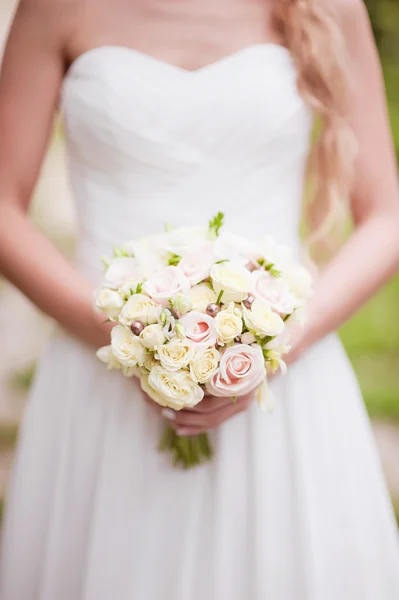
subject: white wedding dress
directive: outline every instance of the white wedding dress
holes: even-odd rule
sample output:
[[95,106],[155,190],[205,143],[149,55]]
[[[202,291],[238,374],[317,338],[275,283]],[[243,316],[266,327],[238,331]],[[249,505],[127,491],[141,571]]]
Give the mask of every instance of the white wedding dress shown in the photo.
[[[255,403],[247,412],[231,419],[212,434],[215,452],[213,463],[185,472],[172,468],[167,455],[156,452],[163,422],[145,401],[137,384],[115,372],[107,372],[91,350],[62,333],[52,339],[41,362],[22,427],[4,529],[0,600],[349,600],[399,600],[399,552],[396,526],[370,427],[352,369],[335,334],[317,344],[283,377],[271,383],[278,403],[273,414],[262,414]],[[79,215],[78,268],[95,283],[101,274],[100,257],[109,254],[113,243],[162,231],[166,221],[177,226],[203,224],[219,210],[226,212],[227,229],[252,237],[268,232],[280,242],[299,248],[298,226],[312,117],[298,94],[293,60],[286,49],[272,44],[256,44],[192,73],[129,48],[114,46],[91,49],[75,61],[65,78],[61,99],[70,158],[71,180]]]

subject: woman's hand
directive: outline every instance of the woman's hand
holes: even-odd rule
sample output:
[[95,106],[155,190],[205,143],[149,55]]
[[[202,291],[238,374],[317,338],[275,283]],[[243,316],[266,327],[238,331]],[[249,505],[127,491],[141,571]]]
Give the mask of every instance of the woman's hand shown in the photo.
[[179,435],[186,436],[194,436],[219,427],[223,423],[235,415],[248,409],[251,402],[254,398],[254,392],[242,397],[237,398],[234,402],[232,398],[206,396],[195,408],[178,411],[161,407],[146,396],[147,401],[166,419]]

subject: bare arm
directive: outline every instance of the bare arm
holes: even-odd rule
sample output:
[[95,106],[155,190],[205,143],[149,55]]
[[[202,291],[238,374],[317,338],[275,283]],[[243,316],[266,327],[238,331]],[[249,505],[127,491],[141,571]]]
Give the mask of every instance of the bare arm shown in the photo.
[[107,341],[107,330],[99,323],[104,319],[93,311],[90,285],[30,222],[26,214],[33,189],[36,183],[51,131],[64,70],[64,47],[73,23],[74,3],[67,0],[50,1],[44,0],[23,0],[18,8],[6,48],[0,81],[0,271],[42,310],[60,323],[64,328],[84,341],[100,346]]
[[361,0],[335,0],[341,4],[342,20],[348,47],[353,90],[350,115],[351,124],[359,145],[351,203],[352,212],[355,224],[355,232],[320,276],[309,312],[311,317],[301,338],[293,349],[290,360],[294,360],[309,346],[337,328],[350,317],[394,274],[399,266],[399,191],[395,153],[392,141],[386,103],[383,79],[379,60],[366,10]]

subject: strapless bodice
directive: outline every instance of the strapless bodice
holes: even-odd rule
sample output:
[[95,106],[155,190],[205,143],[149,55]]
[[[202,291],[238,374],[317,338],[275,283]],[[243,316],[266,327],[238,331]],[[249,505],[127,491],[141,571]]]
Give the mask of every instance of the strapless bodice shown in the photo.
[[78,263],[88,275],[96,276],[100,255],[109,253],[111,245],[128,239],[162,231],[166,222],[178,226],[204,223],[219,210],[226,213],[226,225],[229,230],[255,236],[268,232],[287,244],[298,245],[298,233],[304,177],[312,122],[311,112],[297,93],[295,64],[287,49],[275,44],[257,44],[242,50],[213,64],[193,72],[187,71],[132,49],[116,46],[100,47],[84,53],[71,66],[64,80],[61,103],[64,116],[70,169],[70,180],[77,207],[79,229],[78,246]]

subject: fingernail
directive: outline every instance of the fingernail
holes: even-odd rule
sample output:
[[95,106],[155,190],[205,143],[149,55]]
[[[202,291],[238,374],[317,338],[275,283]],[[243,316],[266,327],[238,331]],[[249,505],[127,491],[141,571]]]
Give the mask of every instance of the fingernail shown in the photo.
[[165,408],[167,409],[163,409],[161,413],[164,418],[171,420],[175,420],[176,416],[174,411],[171,409]]

